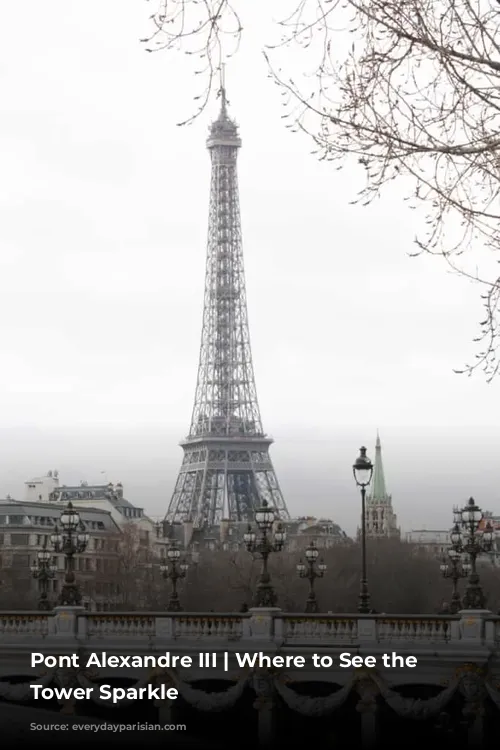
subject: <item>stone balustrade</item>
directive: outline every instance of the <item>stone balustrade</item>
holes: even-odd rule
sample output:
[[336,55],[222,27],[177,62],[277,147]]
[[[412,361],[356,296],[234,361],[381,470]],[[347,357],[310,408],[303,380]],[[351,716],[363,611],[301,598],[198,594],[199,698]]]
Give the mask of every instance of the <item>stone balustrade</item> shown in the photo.
[[0,637],[7,636],[30,636],[43,637],[47,635],[49,631],[50,614],[37,611],[21,611],[17,612],[0,612]]
[[369,642],[385,648],[390,644],[411,644],[423,647],[427,644],[456,645],[465,639],[468,643],[495,646],[500,643],[500,617],[486,611],[476,612],[465,611],[457,615],[385,615],[301,614],[285,613],[278,609],[264,610],[254,609],[247,613],[128,612],[102,613],[87,612],[83,609],[58,607],[52,612],[0,612],[0,638],[6,642],[19,638],[26,640],[52,639],[63,635],[81,642],[112,640],[119,642],[129,640],[156,643],[163,648],[165,641],[186,642],[202,641],[217,643],[257,640],[275,642],[283,646],[334,646],[357,645]]

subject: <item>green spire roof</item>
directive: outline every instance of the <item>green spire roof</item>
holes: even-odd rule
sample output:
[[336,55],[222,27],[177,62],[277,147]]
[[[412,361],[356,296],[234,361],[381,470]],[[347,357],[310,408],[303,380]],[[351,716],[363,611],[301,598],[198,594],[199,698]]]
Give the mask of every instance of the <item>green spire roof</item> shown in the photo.
[[371,496],[373,500],[382,501],[388,497],[386,489],[385,479],[382,458],[382,454],[381,443],[378,431],[377,430],[376,448],[375,453],[374,468],[371,491]]

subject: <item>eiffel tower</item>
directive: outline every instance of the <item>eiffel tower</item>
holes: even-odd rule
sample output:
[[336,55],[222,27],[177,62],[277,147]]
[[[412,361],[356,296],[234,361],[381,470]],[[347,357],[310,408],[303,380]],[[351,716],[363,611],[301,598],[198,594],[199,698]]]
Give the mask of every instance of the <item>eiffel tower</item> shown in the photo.
[[289,514],[269,454],[269,448],[273,441],[264,432],[257,398],[251,352],[246,299],[237,173],[237,154],[241,144],[237,124],[228,116],[225,86],[222,80],[220,113],[209,129],[207,145],[211,158],[211,182],[204,305],[201,348],[194,406],[189,435],[181,444],[184,451],[184,457],[165,519],[166,523],[191,522],[194,530],[208,529],[226,520],[233,523],[253,521],[255,509],[265,501],[274,508],[279,519],[289,519]]

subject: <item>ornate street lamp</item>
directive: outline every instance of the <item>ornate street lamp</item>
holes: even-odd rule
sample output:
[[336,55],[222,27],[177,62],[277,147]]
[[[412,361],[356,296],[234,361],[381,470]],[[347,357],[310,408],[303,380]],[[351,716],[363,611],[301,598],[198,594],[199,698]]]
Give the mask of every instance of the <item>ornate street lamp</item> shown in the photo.
[[255,511],[255,518],[259,533],[258,538],[250,524],[247,531],[244,535],[244,541],[248,552],[259,554],[262,560],[262,568],[255,596],[255,607],[276,607],[277,598],[271,583],[270,575],[268,571],[268,559],[271,553],[282,551],[286,540],[286,533],[281,524],[278,524],[273,536],[272,528],[276,518],[274,509],[270,508],[266,500],[264,500],[261,507]]
[[445,579],[450,578],[453,584],[453,590],[450,607],[450,612],[454,614],[458,613],[462,608],[462,601],[458,589],[458,581],[469,576],[471,567],[467,557],[463,555],[452,546],[448,551],[448,560],[444,556],[440,565],[440,569],[442,574]]
[[73,507],[70,501],[67,506],[62,512],[60,518],[61,532],[56,525],[54,532],[50,537],[52,546],[56,552],[62,552],[65,556],[65,574],[63,586],[58,600],[60,605],[67,606],[80,606],[82,599],[81,593],[75,579],[74,566],[74,555],[83,553],[87,548],[89,536],[84,527],[79,514]]
[[309,592],[305,609],[305,613],[317,613],[319,609],[314,586],[315,582],[317,578],[323,578],[327,568],[326,564],[321,560],[317,563],[319,552],[314,542],[310,542],[312,543],[306,548],[305,553],[306,563],[303,563],[301,559],[296,566],[297,572],[300,578],[306,578],[309,582]]
[[168,562],[160,564],[160,569],[164,579],[172,581],[172,589],[167,608],[168,611],[181,611],[182,609],[177,590],[177,582],[181,579],[185,579],[189,567],[188,563],[184,560],[180,562],[181,553],[177,546],[177,542],[173,542],[167,551],[167,558]]
[[38,609],[44,611],[49,611],[53,609],[52,605],[48,599],[48,587],[49,581],[55,577],[57,567],[51,564],[51,554],[46,548],[46,542],[44,542],[43,548],[37,552],[37,558],[31,566],[31,571],[33,578],[39,580],[39,585],[40,597],[38,603]]
[[360,487],[361,495],[361,508],[362,512],[361,529],[362,563],[362,569],[358,609],[359,613],[364,614],[370,613],[370,599],[368,591],[367,576],[366,551],[366,489],[369,485],[371,481],[373,473],[373,467],[372,463],[366,454],[366,447],[360,447],[360,454],[357,458],[353,466],[353,473],[357,486]]
[[493,546],[494,532],[489,520],[483,532],[478,529],[483,518],[482,510],[475,504],[475,500],[471,497],[466,505],[461,511],[461,522],[455,524],[450,536],[453,549],[458,553],[466,553],[470,560],[469,578],[462,604],[464,609],[486,609],[486,598],[482,589],[476,567],[476,560],[479,555],[490,552]]

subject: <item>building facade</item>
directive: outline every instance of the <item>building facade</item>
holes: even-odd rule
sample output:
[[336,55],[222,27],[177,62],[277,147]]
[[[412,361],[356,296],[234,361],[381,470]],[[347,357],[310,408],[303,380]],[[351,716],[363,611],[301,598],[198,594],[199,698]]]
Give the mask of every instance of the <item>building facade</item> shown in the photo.
[[[39,583],[33,579],[30,568],[36,561],[38,552],[45,548],[52,550],[50,539],[60,521],[62,508],[54,503],[21,501],[7,498],[0,501],[0,599],[11,604],[27,608],[36,608]],[[94,606],[117,596],[115,567],[119,552],[120,529],[106,510],[91,507],[79,510],[81,520],[86,531],[89,535],[89,542],[86,552],[75,557],[75,572],[81,584],[85,602]],[[65,559],[63,554],[53,552],[51,562],[55,569],[55,576],[49,583],[48,599],[55,604],[60,591],[65,571]]]
[[[0,502],[0,597],[23,606],[30,604],[36,606],[39,584],[32,577],[30,568],[43,548],[51,549],[50,537],[59,521],[61,513],[70,501],[78,512],[90,538],[87,549],[75,558],[76,573],[88,608],[97,610],[112,609],[127,604],[141,607],[141,597],[155,600],[156,592],[160,590],[159,565],[165,558],[169,541],[162,533],[161,525],[149,518],[140,507],[135,506],[125,498],[122,484],[89,485],[86,481],[74,486],[61,485],[57,471],[49,471],[46,475],[28,480],[25,484],[25,500],[18,501],[8,497]],[[65,571],[64,555],[53,553],[52,563],[56,568],[55,577],[49,582],[50,590],[49,600],[56,603]]]
[[429,556],[438,558],[444,556],[450,546],[450,530],[416,529],[405,533],[405,542],[415,546],[416,550]]

